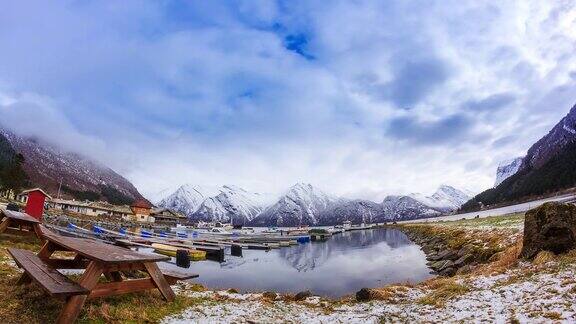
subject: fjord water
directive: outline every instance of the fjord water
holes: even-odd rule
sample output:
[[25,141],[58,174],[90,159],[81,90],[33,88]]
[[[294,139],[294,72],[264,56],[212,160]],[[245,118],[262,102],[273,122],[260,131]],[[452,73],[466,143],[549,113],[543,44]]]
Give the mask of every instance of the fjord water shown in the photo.
[[221,289],[234,288],[242,292],[259,291],[269,291],[292,293],[308,290],[321,296],[336,297],[354,293],[364,287],[379,287],[390,283],[407,282],[418,282],[430,277],[424,254],[417,245],[410,241],[406,235],[397,229],[382,228],[337,234],[325,242],[313,242],[269,251],[243,250],[243,257],[228,256],[225,263],[207,262],[194,262],[189,270],[201,275],[195,280],[208,288],[217,288]]

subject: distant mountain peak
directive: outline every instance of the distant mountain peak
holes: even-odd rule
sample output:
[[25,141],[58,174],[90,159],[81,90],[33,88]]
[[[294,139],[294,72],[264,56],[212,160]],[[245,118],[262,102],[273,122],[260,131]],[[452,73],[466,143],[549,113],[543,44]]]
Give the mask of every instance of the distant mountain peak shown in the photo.
[[521,166],[523,161],[523,157],[518,157],[518,158],[506,160],[499,163],[496,173],[496,178],[494,186],[497,186],[505,180],[518,172]]
[[185,214],[190,219],[194,221],[215,221],[239,223],[243,224],[251,220],[261,212],[269,199],[268,195],[264,194],[250,192],[240,187],[234,185],[214,186],[203,186],[190,184],[186,184],[181,186],[173,193],[160,201],[159,205],[163,207],[170,208]]

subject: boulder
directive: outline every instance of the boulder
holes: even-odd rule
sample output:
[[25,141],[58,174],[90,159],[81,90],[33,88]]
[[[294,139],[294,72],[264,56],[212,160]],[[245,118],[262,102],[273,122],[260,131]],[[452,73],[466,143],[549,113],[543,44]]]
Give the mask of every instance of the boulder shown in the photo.
[[571,204],[565,204],[554,202],[549,202],[527,212],[525,216],[523,246],[521,254],[523,258],[531,259],[543,250],[552,252],[556,254],[562,253],[570,250],[576,247],[576,206]]
[[439,275],[444,276],[452,276],[456,273],[456,269],[452,267],[448,267],[439,272]]
[[466,254],[462,256],[459,259],[454,262],[454,266],[459,267],[469,263],[474,260],[474,256],[471,254]]
[[359,302],[364,302],[372,300],[374,297],[371,289],[367,288],[363,288],[357,292],[356,295],[356,300]]
[[454,266],[454,262],[452,260],[448,260],[442,265],[443,266],[439,268],[438,271],[442,273],[442,271],[446,269],[451,268]]

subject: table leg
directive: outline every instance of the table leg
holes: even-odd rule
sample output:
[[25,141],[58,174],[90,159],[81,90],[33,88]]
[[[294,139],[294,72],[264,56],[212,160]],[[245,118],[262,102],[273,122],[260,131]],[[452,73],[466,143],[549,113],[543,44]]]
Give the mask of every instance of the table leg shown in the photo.
[[46,260],[50,258],[52,254],[56,251],[56,245],[53,243],[49,241],[46,241],[46,242],[41,249],[38,254],[38,257],[43,260]]
[[41,229],[39,224],[34,224],[33,227],[33,229],[35,233],[39,240],[40,240],[41,244],[44,244],[46,242],[44,238],[43,237]]
[[160,291],[164,298],[168,301],[172,301],[175,299],[175,295],[172,289],[168,283],[155,262],[149,263],[144,263],[145,268],[155,285]]
[[[87,298],[87,295],[80,295],[68,298],[64,307],[60,313],[56,323],[63,324],[74,323],[80,312]],[[100,264],[92,260],[87,267],[79,283],[80,285],[89,290],[92,290],[96,285],[100,277],[103,273],[104,267]]]
[[7,217],[6,216],[0,224],[0,233],[4,233],[10,223],[10,218]]

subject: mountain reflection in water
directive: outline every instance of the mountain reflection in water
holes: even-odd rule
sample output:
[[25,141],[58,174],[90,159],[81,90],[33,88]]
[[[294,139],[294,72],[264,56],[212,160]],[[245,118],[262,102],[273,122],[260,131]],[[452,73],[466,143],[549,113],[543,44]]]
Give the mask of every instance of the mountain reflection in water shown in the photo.
[[227,261],[221,264],[210,262],[195,262],[189,270],[201,274],[196,281],[210,288],[233,288],[243,291],[259,291],[296,292],[308,290],[321,295],[335,297],[353,293],[364,287],[376,287],[395,282],[416,282],[430,277],[424,253],[400,231],[395,229],[375,229],[371,230],[349,232],[335,235],[326,242],[309,243],[270,251],[243,250],[244,257],[235,257],[227,256]]

